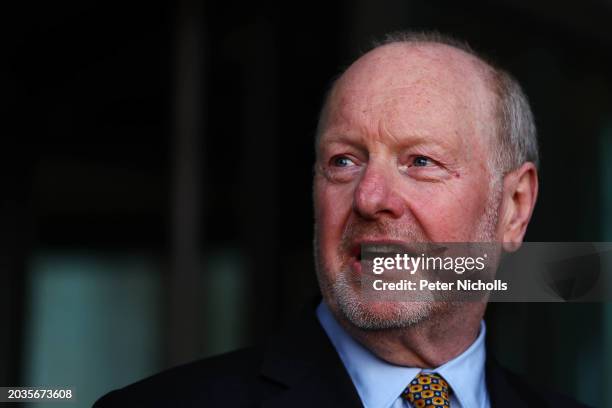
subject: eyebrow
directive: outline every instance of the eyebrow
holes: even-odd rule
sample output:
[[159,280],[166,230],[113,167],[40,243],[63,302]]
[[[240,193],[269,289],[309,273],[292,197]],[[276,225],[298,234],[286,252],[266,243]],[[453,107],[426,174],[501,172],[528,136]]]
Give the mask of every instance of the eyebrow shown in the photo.
[[[433,147],[448,152],[456,151],[458,146],[454,146],[439,139],[431,136],[419,133],[413,133],[400,136],[393,139],[397,140],[400,148],[416,147],[423,146]],[[351,134],[344,132],[330,132],[326,137],[325,144],[344,144],[363,149],[364,147],[364,138],[362,134]]]

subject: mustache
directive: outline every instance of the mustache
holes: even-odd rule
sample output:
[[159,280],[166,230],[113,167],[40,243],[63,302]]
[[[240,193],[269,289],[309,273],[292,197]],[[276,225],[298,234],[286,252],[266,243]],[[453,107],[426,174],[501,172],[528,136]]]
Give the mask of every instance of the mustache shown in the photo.
[[340,247],[341,252],[345,254],[350,253],[353,245],[357,241],[369,238],[381,238],[406,242],[428,242],[430,241],[422,230],[417,226],[413,224],[400,224],[393,220],[388,218],[382,218],[382,219],[370,221],[364,220],[357,220],[348,224],[343,233],[341,238]]

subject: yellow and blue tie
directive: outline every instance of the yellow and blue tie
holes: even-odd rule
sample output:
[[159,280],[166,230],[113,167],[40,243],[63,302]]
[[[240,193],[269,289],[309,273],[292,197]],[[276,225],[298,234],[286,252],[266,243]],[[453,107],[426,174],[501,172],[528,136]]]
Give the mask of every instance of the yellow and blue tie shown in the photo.
[[412,380],[407,388],[403,392],[401,396],[411,404],[414,408],[425,408],[450,407],[449,387],[447,382],[440,376],[434,373],[421,373]]

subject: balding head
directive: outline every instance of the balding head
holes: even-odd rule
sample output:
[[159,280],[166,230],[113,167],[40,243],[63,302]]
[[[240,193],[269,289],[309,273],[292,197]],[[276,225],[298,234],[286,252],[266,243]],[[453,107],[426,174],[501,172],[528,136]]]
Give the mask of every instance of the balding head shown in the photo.
[[375,114],[368,116],[369,120],[380,120],[379,124],[369,123],[372,129],[382,125],[392,134],[408,123],[413,133],[426,137],[433,131],[441,135],[450,131],[456,132],[468,143],[467,137],[474,135],[489,143],[495,132],[495,97],[490,85],[490,74],[483,63],[461,50],[443,44],[427,43],[392,43],[378,47],[364,55],[348,68],[335,84],[329,95],[325,114],[323,118],[322,129],[330,130],[340,125],[351,126],[352,121],[344,121],[356,112],[366,115],[380,108],[382,116]]
[[509,74],[473,51],[467,44],[435,32],[429,33],[400,32],[388,35],[385,41],[377,43],[375,47],[352,64],[333,84],[325,99],[321,112],[317,132],[317,142],[328,116],[331,99],[336,92],[338,86],[346,82],[355,81],[355,75],[361,73],[365,74],[362,78],[371,79],[373,88],[381,83],[380,73],[387,71],[395,77],[387,85],[400,81],[408,74],[420,74],[433,79],[435,84],[436,79],[448,79],[458,88],[463,85],[464,95],[468,95],[473,89],[472,97],[478,98],[473,107],[486,110],[490,115],[484,129],[491,146],[490,165],[500,175],[517,168],[526,162],[532,162],[538,167],[539,159],[536,132],[532,114],[526,97],[517,81]]

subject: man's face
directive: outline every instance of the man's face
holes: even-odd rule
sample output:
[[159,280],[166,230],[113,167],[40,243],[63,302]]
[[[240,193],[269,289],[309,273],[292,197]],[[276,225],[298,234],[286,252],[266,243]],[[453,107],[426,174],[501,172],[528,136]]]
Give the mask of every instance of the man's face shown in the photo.
[[492,96],[478,65],[466,53],[441,45],[410,45],[392,44],[377,49],[365,55],[352,65],[337,82],[330,96],[320,129],[314,185],[316,262],[318,276],[323,296],[336,314],[340,313],[355,325],[364,329],[398,328],[416,324],[448,305],[419,302],[367,302],[360,296],[360,250],[363,243],[478,242],[495,240],[499,197],[490,169],[492,140],[494,133]]

